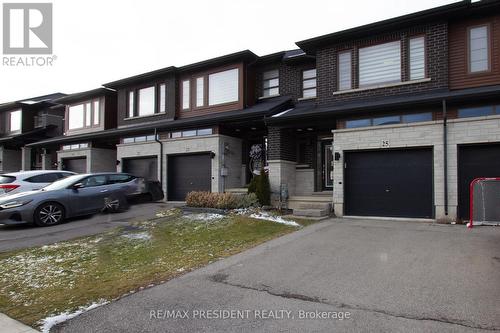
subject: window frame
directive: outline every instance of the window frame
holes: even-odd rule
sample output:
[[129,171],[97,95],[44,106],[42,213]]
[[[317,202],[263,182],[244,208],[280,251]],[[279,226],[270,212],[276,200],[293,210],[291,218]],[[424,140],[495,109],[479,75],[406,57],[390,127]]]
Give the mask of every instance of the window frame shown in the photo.
[[[492,47],[491,28],[491,24],[489,23],[485,23],[469,26],[466,29],[466,58],[467,74],[470,75],[486,74],[491,73],[492,69],[491,60],[492,62]],[[485,70],[472,72],[471,69],[471,30],[475,28],[479,28],[481,27],[486,27],[487,31],[487,43],[488,51],[487,49],[488,59],[488,68]]]
[[[301,72],[302,77],[301,84],[302,95],[302,99],[312,99],[317,98],[317,68],[315,67],[310,67],[312,68],[303,69]],[[303,74],[307,71],[312,71],[310,70],[315,70],[316,72],[314,77],[312,78],[305,79]],[[314,87],[304,88],[304,83],[307,81],[313,81],[313,79],[315,83]],[[304,92],[308,90],[315,90],[315,92],[314,96],[306,96],[305,97]]]
[[[337,91],[348,91],[354,89],[353,78],[354,77],[353,72],[353,56],[354,52],[353,49],[346,49],[348,50],[343,50],[338,52],[337,55]],[[350,55],[350,87],[345,89],[341,89],[340,86],[340,57],[342,54],[346,54],[347,53],[351,54]]]
[[[21,133],[22,131],[22,122],[23,114],[22,109],[17,109],[7,112],[7,120],[6,132],[10,134]],[[20,116],[19,123],[19,128],[15,130],[12,130],[12,114],[17,113],[19,112]]]
[[[357,82],[358,88],[363,89],[368,89],[373,87],[389,85],[396,84],[404,82],[403,79],[403,44],[401,39],[395,39],[393,40],[385,41],[378,43],[371,44],[367,45],[357,48]],[[381,81],[373,83],[365,84],[361,84],[361,50],[372,47],[374,47],[386,44],[391,44],[394,43],[399,43],[399,80],[389,81]]]
[[[266,70],[262,72],[261,81],[262,89],[261,98],[268,98],[280,96],[280,72],[279,68],[276,68],[272,69]],[[278,84],[275,86],[270,86],[266,88],[264,88],[264,82],[274,80],[274,79],[278,79]],[[274,72],[272,71],[277,71],[277,76],[272,77],[267,79],[264,79],[264,74],[270,72]],[[278,93],[276,94],[266,96],[264,92],[265,91],[274,89],[278,87]]]
[[[242,63],[236,63],[207,70],[193,73],[183,76],[179,79],[179,100],[180,106],[179,108],[181,112],[199,111],[208,109],[212,110],[216,110],[230,106],[237,105],[241,105],[243,108],[244,86],[243,78],[244,72],[244,68]],[[209,105],[209,77],[210,75],[228,71],[237,70],[238,77],[237,82],[237,90],[238,96],[237,100],[233,101]],[[204,97],[202,106],[197,106],[197,78],[203,78],[203,91]],[[184,109],[184,82],[189,82],[189,98],[188,100],[189,106]]]
[[[101,126],[101,121],[103,108],[102,97],[96,97],[98,98],[93,98],[76,103],[68,105],[67,107],[66,118],[67,118],[66,123],[67,132],[77,131],[86,129],[97,128]],[[82,122],[83,126],[81,127],[70,128],[70,109],[81,105],[83,106]],[[95,109],[96,101],[99,108],[97,124],[95,121]],[[87,120],[89,120],[90,125],[87,125]],[[87,109],[90,104],[90,110]]]
[[[159,82],[144,84],[127,90],[127,102],[126,104],[127,110],[125,119],[131,119],[149,117],[168,113],[168,83],[165,81],[157,81]],[[143,115],[139,115],[139,90],[154,87],[154,110],[153,114]],[[165,89],[164,103],[165,107],[165,111],[161,111],[161,86],[164,85]],[[133,97],[132,104],[133,110],[130,109],[131,105],[130,99],[132,95]]]
[[[409,36],[407,45],[408,53],[407,58],[408,56],[407,73],[407,80],[410,81],[414,81],[423,80],[429,77],[428,73],[427,44],[427,35],[423,33],[421,34],[420,34]],[[423,49],[424,47],[424,76],[423,78],[413,79],[411,77],[411,51],[410,46],[412,38],[413,39],[417,39],[419,38],[423,38],[424,44]]]

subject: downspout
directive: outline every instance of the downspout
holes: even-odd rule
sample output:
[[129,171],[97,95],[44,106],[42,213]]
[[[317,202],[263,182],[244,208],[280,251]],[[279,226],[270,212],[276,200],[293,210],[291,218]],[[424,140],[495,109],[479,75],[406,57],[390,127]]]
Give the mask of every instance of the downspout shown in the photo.
[[[160,184],[163,192],[163,146],[162,142],[158,139],[158,132],[156,127],[154,131],[155,141],[160,144],[160,174],[159,178],[160,180]],[[166,193],[164,193],[165,201],[167,200]]]
[[444,208],[445,216],[448,216],[449,213],[448,208],[448,152],[448,148],[447,146],[448,142],[447,119],[447,106],[446,101],[444,98],[442,101],[443,124],[443,146],[444,144],[443,151],[444,159],[443,163],[444,189]]

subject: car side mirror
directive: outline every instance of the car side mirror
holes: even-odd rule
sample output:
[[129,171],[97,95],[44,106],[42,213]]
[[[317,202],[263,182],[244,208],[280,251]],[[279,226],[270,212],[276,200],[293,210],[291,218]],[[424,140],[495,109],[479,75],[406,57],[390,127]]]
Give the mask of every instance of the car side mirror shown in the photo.
[[77,190],[86,187],[81,183],[77,183],[73,185],[72,188],[73,190]]

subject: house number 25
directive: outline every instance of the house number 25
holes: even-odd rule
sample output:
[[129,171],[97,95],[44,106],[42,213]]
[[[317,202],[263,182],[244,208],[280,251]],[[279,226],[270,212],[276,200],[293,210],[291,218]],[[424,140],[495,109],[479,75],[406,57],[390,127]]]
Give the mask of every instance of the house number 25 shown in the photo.
[[381,146],[383,147],[381,148],[386,148],[390,146],[389,140],[382,140]]

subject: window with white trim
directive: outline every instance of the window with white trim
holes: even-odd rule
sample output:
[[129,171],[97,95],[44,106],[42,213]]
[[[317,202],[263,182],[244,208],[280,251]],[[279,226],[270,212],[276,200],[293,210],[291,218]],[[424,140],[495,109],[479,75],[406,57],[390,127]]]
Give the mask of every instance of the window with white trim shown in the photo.
[[182,83],[182,108],[185,109],[189,109],[190,107],[190,81],[188,80],[184,80]]
[[279,69],[274,69],[276,70],[272,70],[264,72],[262,78],[263,79],[262,84],[262,97],[266,97],[275,96],[279,95]]
[[94,127],[99,125],[101,120],[101,114],[100,99],[96,99],[94,100],[88,101],[78,104],[68,106],[68,130],[73,130]]
[[196,107],[201,107],[205,105],[204,94],[204,77],[198,77],[196,80]]
[[155,87],[154,86],[150,87],[143,88],[138,90],[138,117],[152,115],[155,113]]
[[305,98],[312,98],[316,97],[317,93],[317,88],[316,90],[317,84],[317,72],[315,68],[314,69],[304,70],[302,73],[302,88],[303,92],[302,97]]
[[160,84],[159,87],[159,112],[162,113],[166,112],[166,84]]
[[410,80],[416,80],[425,78],[426,74],[425,61],[425,36],[420,36],[418,37],[410,38],[409,43],[409,76]]
[[380,84],[401,82],[401,45],[400,41],[385,43],[359,49],[359,87],[365,87]]
[[21,131],[22,117],[22,111],[20,110],[14,110],[16,111],[11,111],[9,114],[9,132],[16,132]]
[[338,90],[348,90],[352,89],[352,51],[350,50],[348,51],[343,51],[338,54]]
[[468,63],[469,73],[474,73],[487,71],[490,69],[489,50],[489,25],[482,25],[484,26],[473,27],[468,30]]
[[211,106],[219,104],[223,104],[233,102],[237,102],[239,98],[239,69],[237,68],[232,69],[208,75],[208,104]]

